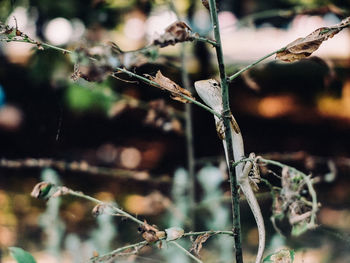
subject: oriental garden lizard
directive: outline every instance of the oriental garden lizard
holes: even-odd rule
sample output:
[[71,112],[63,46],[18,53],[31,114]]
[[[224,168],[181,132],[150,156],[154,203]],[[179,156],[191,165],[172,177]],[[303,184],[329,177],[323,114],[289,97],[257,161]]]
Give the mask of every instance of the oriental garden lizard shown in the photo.
[[[265,230],[264,221],[261,212],[261,210],[250,184],[249,174],[252,167],[252,162],[241,162],[235,167],[237,182],[246,198],[246,199],[255,218],[257,224],[259,237],[259,243],[257,256],[255,263],[261,263],[265,246]],[[207,80],[195,81],[195,88],[198,94],[205,103],[215,111],[222,114],[223,109],[220,83],[212,78]],[[241,132],[237,123],[231,113],[230,118],[230,131],[232,136],[232,140],[234,161],[237,162],[244,158],[244,146]],[[229,166],[227,147],[225,139],[225,129],[222,118],[220,118],[214,115],[217,133],[223,143],[227,164]]]

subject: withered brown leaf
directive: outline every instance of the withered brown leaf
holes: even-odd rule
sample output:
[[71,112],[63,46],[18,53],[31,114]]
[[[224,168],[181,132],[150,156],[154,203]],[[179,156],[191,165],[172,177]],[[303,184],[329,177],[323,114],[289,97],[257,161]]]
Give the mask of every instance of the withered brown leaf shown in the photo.
[[163,231],[159,231],[157,227],[158,226],[152,225],[152,226],[147,223],[145,219],[144,222],[139,228],[139,232],[140,231],[143,238],[149,243],[153,243],[165,237],[165,232]]
[[190,252],[194,251],[193,252],[196,256],[200,258],[199,254],[201,250],[203,245],[208,239],[211,235],[209,233],[205,233],[205,234],[198,236],[193,243],[191,248],[190,251]]
[[196,34],[192,32],[192,30],[185,22],[181,21],[176,21],[170,25],[165,29],[165,33],[161,35],[156,39],[153,42],[154,45],[159,45],[157,46],[164,47],[170,45],[175,45],[176,43],[188,41],[193,41]]
[[189,97],[194,100],[195,99],[189,91],[180,87],[180,86],[173,81],[166,77],[158,70],[155,77],[149,75],[145,75],[150,79],[160,85],[158,86],[154,85],[154,86],[162,89],[167,90],[171,93],[171,98],[175,100],[179,101],[183,103],[188,103],[189,101],[181,96],[182,95]]
[[[205,8],[209,11],[210,11],[210,8],[208,0],[201,0],[202,3]],[[217,0],[216,2],[216,9],[218,9],[218,4],[219,4]]]
[[276,59],[278,59],[287,62],[293,62],[305,58],[309,56],[318,49],[322,42],[327,40],[332,37],[343,29],[349,26],[350,22],[350,17],[347,17],[338,24],[331,27],[324,27],[316,29],[315,31],[303,38],[299,38],[290,43],[282,50],[276,54]]

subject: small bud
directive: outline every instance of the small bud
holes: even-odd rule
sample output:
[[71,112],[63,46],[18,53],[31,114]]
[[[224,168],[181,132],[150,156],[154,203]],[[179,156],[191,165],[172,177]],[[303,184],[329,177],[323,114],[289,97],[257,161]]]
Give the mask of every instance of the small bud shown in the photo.
[[184,230],[182,228],[178,227],[170,227],[172,228],[165,229],[166,235],[167,235],[166,240],[167,241],[171,241],[181,238],[184,234]]
[[97,217],[98,216],[104,213],[106,208],[106,204],[100,203],[102,204],[98,204],[93,208],[92,212],[93,216]]
[[47,199],[51,196],[48,195],[50,191],[53,186],[53,184],[46,182],[41,182],[37,184],[36,184],[33,189],[31,193],[31,196],[35,198],[42,199]]

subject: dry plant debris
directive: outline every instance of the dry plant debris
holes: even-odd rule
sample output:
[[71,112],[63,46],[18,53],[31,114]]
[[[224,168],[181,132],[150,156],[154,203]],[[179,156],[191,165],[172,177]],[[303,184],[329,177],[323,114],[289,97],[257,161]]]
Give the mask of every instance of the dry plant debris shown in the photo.
[[338,24],[331,27],[325,27],[319,28],[310,34],[303,38],[299,38],[290,43],[281,51],[276,53],[276,59],[278,59],[287,62],[293,62],[310,56],[313,52],[317,50],[322,43],[332,37],[343,29],[350,26],[350,17],[347,17]]
[[176,21],[170,25],[165,29],[165,33],[159,36],[158,38],[153,41],[153,44],[161,47],[165,47],[169,45],[175,45],[176,43],[189,41],[193,41],[195,38],[196,34],[192,32],[192,29],[184,22],[180,21]]
[[211,235],[209,233],[205,233],[205,234],[198,236],[193,243],[191,248],[190,251],[190,252],[194,251],[193,252],[198,258],[200,258],[200,256],[199,254],[203,246],[203,245],[208,239]]
[[188,90],[184,89],[177,84],[175,82],[168,78],[163,75],[159,69],[154,78],[154,76],[146,75],[150,80],[155,82],[159,85],[153,85],[156,87],[165,90],[169,91],[171,94],[171,98],[180,102],[185,103],[189,102],[188,100],[181,96],[183,96],[183,95],[188,97],[194,100],[195,99],[192,95]]
[[139,227],[139,231],[147,243],[153,243],[160,240],[161,239],[163,239],[166,235],[164,231],[160,231],[157,226],[153,225],[152,226],[148,224],[146,220],[144,220],[144,223]]

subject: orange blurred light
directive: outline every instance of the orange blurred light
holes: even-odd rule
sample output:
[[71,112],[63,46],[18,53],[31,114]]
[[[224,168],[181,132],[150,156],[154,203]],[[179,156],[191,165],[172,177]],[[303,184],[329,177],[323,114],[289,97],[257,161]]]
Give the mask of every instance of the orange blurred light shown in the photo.
[[336,98],[328,97],[323,97],[318,100],[318,109],[321,114],[325,116],[329,116],[345,118],[350,119],[350,79],[348,79],[343,87],[342,91],[342,95],[340,99]]
[[10,227],[0,226],[0,245],[6,247],[8,247],[14,245],[16,241],[16,231],[13,229],[8,228]]
[[128,211],[134,214],[143,215],[155,215],[161,213],[165,208],[170,206],[170,200],[158,192],[154,192],[146,196],[134,195],[129,195],[126,199],[124,206]]
[[292,97],[290,96],[285,95],[283,96],[271,96],[263,98],[258,104],[258,110],[259,114],[267,118],[271,118],[280,117],[284,116],[292,112],[295,107],[295,103]]

